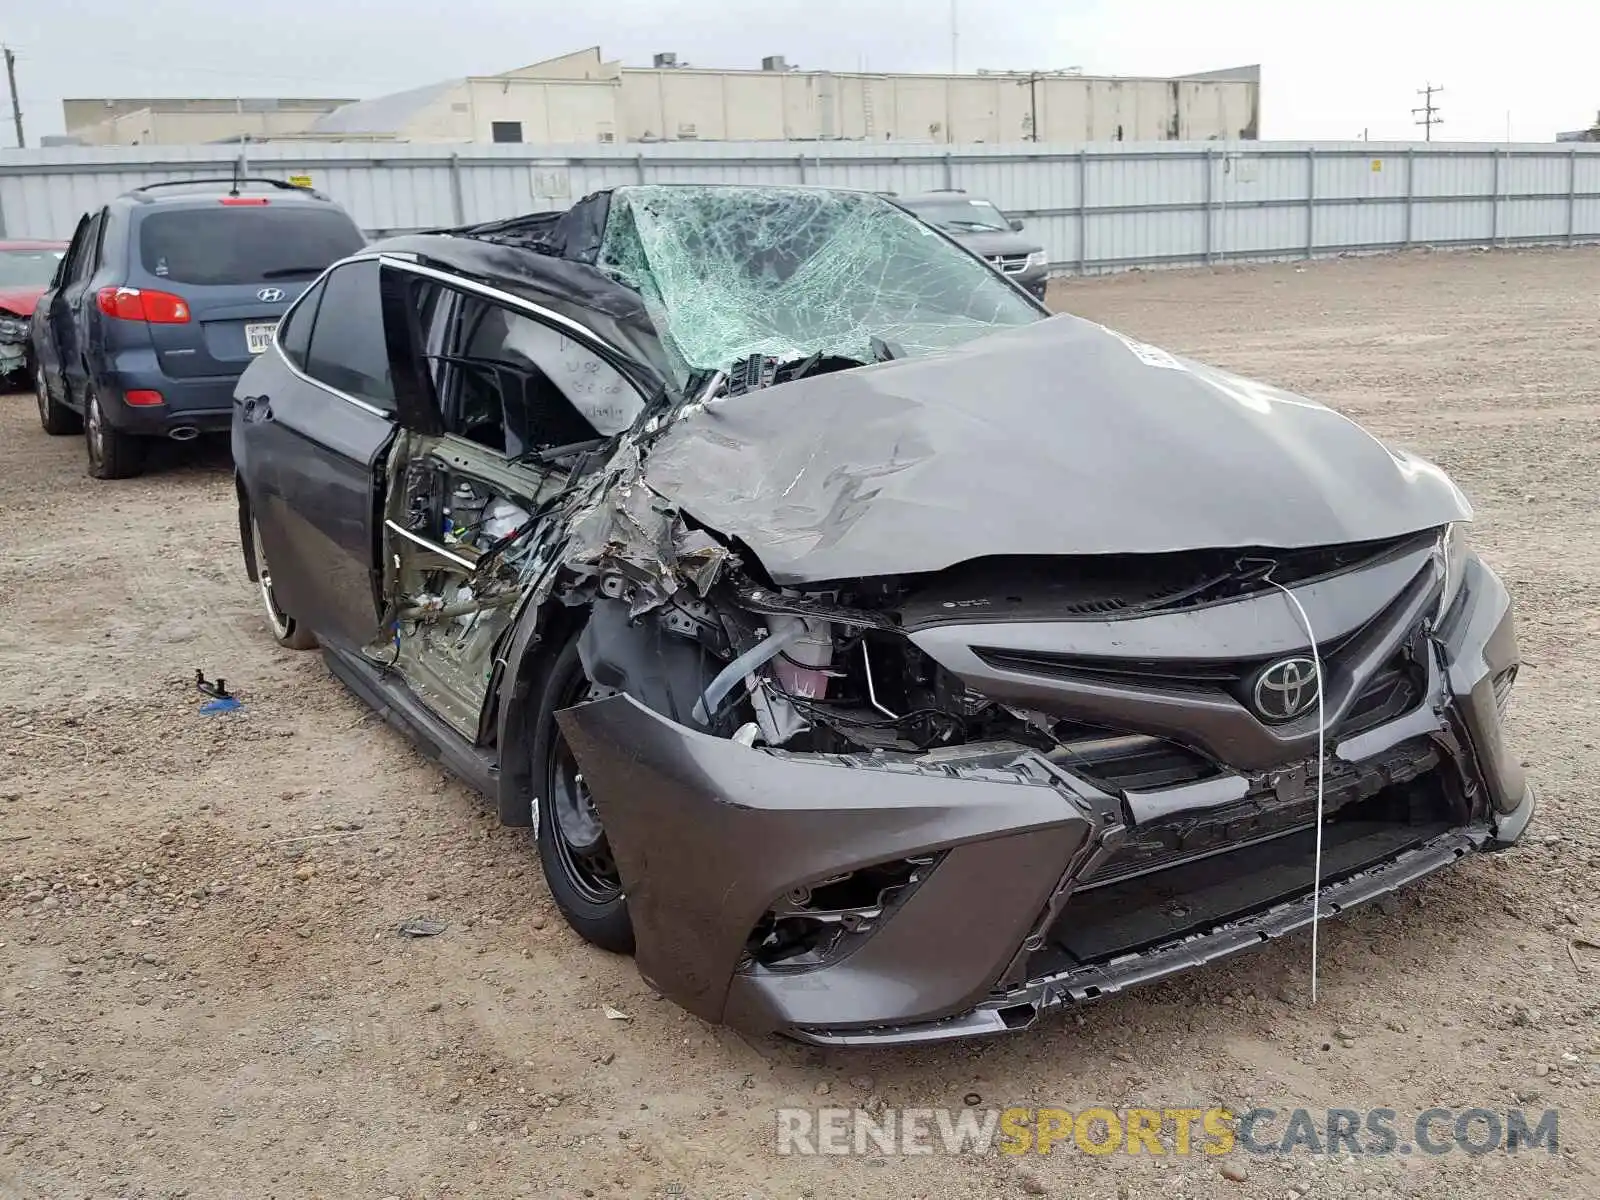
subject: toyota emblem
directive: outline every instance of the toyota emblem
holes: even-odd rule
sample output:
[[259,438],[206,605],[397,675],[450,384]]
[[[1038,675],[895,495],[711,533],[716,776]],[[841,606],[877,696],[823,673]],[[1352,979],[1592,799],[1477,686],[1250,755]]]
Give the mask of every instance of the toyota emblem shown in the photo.
[[264,287],[257,292],[257,298],[264,302],[277,302],[284,299],[285,294],[282,289],[275,287]]
[[1251,697],[1254,710],[1264,721],[1275,723],[1289,722],[1303,714],[1317,704],[1319,685],[1318,663],[1309,657],[1298,656],[1277,660],[1261,670],[1254,681]]

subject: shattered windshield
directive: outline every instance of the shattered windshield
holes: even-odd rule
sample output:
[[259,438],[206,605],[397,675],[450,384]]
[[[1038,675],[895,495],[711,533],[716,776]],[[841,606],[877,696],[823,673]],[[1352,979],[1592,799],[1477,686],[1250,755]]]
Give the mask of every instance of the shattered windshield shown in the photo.
[[614,190],[598,264],[641,295],[681,381],[694,373],[721,369],[754,355],[789,360],[817,353],[873,362],[873,341],[880,338],[897,355],[912,356],[947,349],[997,328],[1027,324],[1042,319],[1038,311],[990,268],[952,245],[905,212],[874,195],[821,189],[741,186],[637,186]]
[[992,203],[984,200],[954,200],[942,199],[931,201],[920,200],[906,203],[906,207],[927,223],[952,232],[1010,232],[1009,222]]

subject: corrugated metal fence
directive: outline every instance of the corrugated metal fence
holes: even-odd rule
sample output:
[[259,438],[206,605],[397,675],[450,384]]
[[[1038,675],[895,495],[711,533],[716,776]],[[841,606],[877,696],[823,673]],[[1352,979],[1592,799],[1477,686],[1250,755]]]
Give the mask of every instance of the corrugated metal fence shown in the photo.
[[[248,147],[248,171],[278,177],[307,176],[375,234],[447,226],[566,206],[588,192],[611,185],[645,182],[795,183],[901,192],[961,187],[1024,219],[1059,270],[1086,273],[1132,268],[1393,250],[1413,246],[1569,244],[1600,240],[1600,144],[1522,145],[1344,143],[1198,143],[928,146],[879,143],[679,143],[634,146],[469,146],[275,143]],[[230,174],[238,147],[75,148],[0,152],[0,237],[66,237],[82,212],[127,189],[154,180]]]

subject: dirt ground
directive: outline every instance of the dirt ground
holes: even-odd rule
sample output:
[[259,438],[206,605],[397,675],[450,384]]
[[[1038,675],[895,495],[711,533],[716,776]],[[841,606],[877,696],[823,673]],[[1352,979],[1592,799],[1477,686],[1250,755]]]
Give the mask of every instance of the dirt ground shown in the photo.
[[[1449,469],[1477,504],[1476,542],[1515,589],[1526,666],[1513,709],[1513,733],[1542,793],[1538,823],[1518,850],[1476,860],[1324,928],[1320,1003],[1307,1006],[1308,937],[1300,936],[1190,976],[1090,1006],[1007,1040],[918,1051],[823,1052],[708,1027],[653,996],[628,962],[584,947],[553,911],[527,835],[498,828],[484,805],[363,711],[314,656],[276,649],[240,563],[226,450],[171,452],[152,474],[120,484],[86,479],[81,440],[46,438],[28,396],[0,399],[0,1197],[685,1197],[689,1200],[1046,1195],[1062,1197],[1594,1197],[1600,1188],[1600,948],[1600,770],[1592,683],[1600,671],[1600,251],[1441,254],[1120,277],[1060,285],[1054,303],[1166,347],[1317,396]],[[960,1108],[969,1092],[991,1105],[1395,1108],[1559,1109],[1559,1154],[1158,1157],[779,1157],[774,1151],[774,1109],[857,1103]],[[230,715],[200,715],[193,672],[224,676],[244,707]],[[396,926],[423,914],[449,923],[442,936],[407,941]]]

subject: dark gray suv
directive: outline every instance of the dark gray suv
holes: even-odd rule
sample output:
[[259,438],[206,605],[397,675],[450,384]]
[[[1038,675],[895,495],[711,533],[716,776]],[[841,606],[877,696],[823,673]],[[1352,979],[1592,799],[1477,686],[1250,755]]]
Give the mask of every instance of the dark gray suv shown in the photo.
[[962,189],[946,189],[923,194],[893,197],[896,203],[985,259],[1040,300],[1044,299],[1049,275],[1047,254],[1034,238],[1022,235],[1023,223],[1004,214],[989,200],[969,195]]
[[83,216],[49,286],[38,302],[32,324],[34,382],[42,426],[49,434],[85,433],[90,476],[121,479],[141,471],[147,438],[163,437],[184,441],[230,428],[234,384],[247,365],[270,347],[277,322],[288,307],[328,265],[362,248],[365,239],[345,210],[322,194],[271,178],[161,182],[136,189]]

